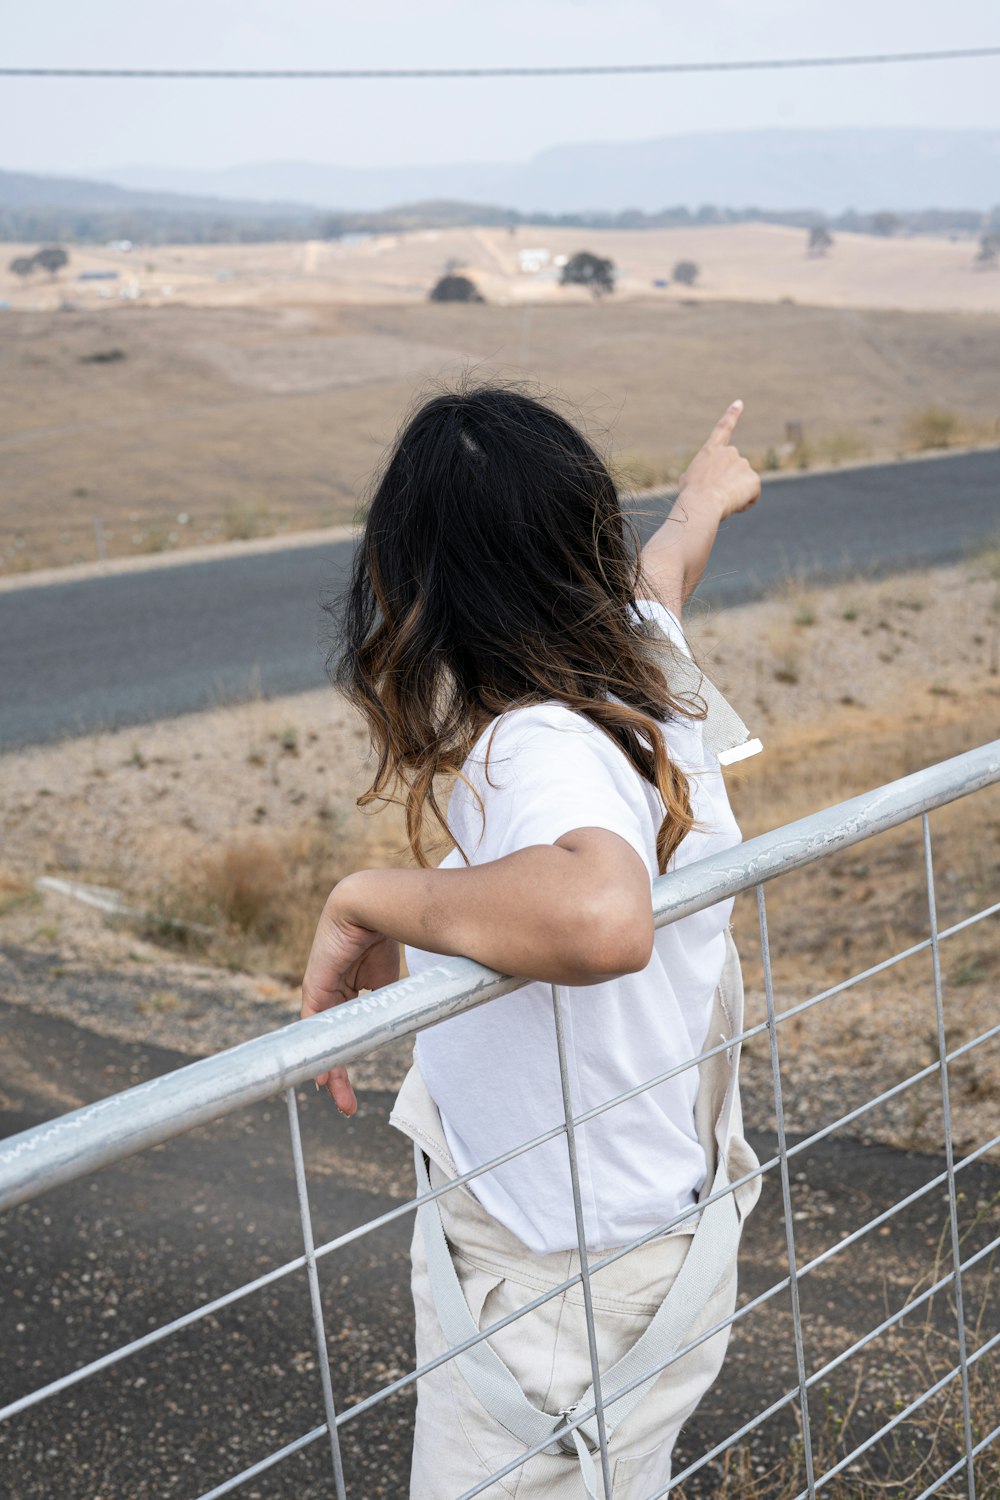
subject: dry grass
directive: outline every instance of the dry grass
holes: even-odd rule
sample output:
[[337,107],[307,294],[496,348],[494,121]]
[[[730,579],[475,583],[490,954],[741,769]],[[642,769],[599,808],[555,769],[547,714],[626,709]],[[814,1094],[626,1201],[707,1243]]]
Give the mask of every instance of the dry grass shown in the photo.
[[[471,368],[484,376],[528,377],[562,392],[631,485],[670,483],[748,371],[752,373],[740,443],[764,467],[793,469],[894,454],[915,445],[906,425],[946,387],[962,433],[996,441],[997,404],[993,365],[998,316],[844,310],[788,305],[619,301],[600,307],[581,302],[534,306],[528,346],[522,307],[437,305],[156,308],[101,309],[75,315],[8,311],[0,354],[0,429],[6,480],[0,500],[0,573],[96,558],[95,516],[101,518],[105,552],[112,558],[352,522],[367,480],[417,387]],[[110,363],[80,363],[110,346],[124,356]],[[789,446],[788,424],[803,437]]]
[[[842,1367],[827,1384],[810,1389],[810,1432],[814,1474],[817,1480],[961,1364],[956,1309],[950,1287],[931,1297],[915,1314],[882,1336],[874,1346],[878,1356]],[[961,1381],[957,1376],[823,1487],[830,1500],[911,1500],[962,1458],[966,1443]],[[797,1500],[807,1485],[800,1413],[796,1407],[799,1430],[779,1459],[759,1455],[766,1427],[726,1451],[718,1461],[676,1491],[682,1500]],[[996,1251],[981,1263],[974,1291],[965,1300],[965,1340],[970,1356],[996,1332],[999,1270]],[[973,1448],[994,1430],[1000,1405],[1000,1361],[992,1351],[970,1367],[968,1386]],[[944,1231],[926,1275],[897,1300],[903,1307],[951,1271],[950,1241]],[[1000,1446],[995,1442],[975,1460],[976,1494],[992,1497],[1000,1494]],[[1000,1199],[984,1203],[960,1239],[964,1257],[977,1230],[995,1228]],[[970,1491],[962,1471],[936,1492],[944,1500],[963,1500]]]
[[387,844],[387,820],[379,822],[341,815],[339,830],[328,826],[298,828],[287,832],[256,832],[237,835],[217,850],[208,851],[149,894],[153,915],[138,925],[143,935],[182,952],[197,955],[229,969],[268,974],[294,985],[299,983],[320,912],[335,883],[355,869],[405,858],[398,843]]
[[[481,226],[377,235],[365,241],[158,246],[148,260],[104,246],[73,246],[71,272],[51,282],[23,281],[6,268],[19,249],[11,244],[0,268],[0,293],[15,308],[55,308],[66,298],[86,312],[108,309],[99,286],[75,283],[72,274],[84,269],[113,269],[140,294],[140,305],[186,304],[202,309],[372,303],[383,306],[422,302],[449,262],[462,265],[492,304],[589,302],[585,288],[560,287],[554,267],[534,276],[519,272],[518,251],[531,245],[570,255],[584,247],[613,260],[619,272],[613,301],[641,298],[668,305],[680,301],[788,301],[819,306],[962,311],[970,315],[1000,311],[1000,279],[975,272],[973,240],[928,235],[884,238],[840,232],[828,257],[807,257],[805,231],[781,225],[743,224],[635,231],[522,225],[515,231]],[[697,286],[652,287],[681,259],[699,266]],[[110,339],[92,353],[112,362],[118,340]]]

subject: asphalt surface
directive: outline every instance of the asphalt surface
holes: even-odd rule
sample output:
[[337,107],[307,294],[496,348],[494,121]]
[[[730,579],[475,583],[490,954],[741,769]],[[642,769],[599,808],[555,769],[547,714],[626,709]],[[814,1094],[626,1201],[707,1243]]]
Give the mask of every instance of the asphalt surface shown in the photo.
[[[349,542],[268,553],[0,593],[0,750],[146,722],[262,694],[266,697],[314,688],[325,682],[322,601],[341,589],[352,554]],[[790,574],[817,581],[952,563],[1000,533],[1000,453],[992,451],[776,480],[755,509],[723,525],[699,597],[719,608],[757,597]],[[650,531],[664,511],[654,505],[643,526]]]
[[[0,1405],[59,1376],[301,1252],[284,1102],[278,1097],[44,1196],[1,1218]],[[306,1283],[301,1270],[0,1426],[0,1494],[17,1500],[157,1500],[197,1496],[322,1422],[322,1404]],[[945,1195],[938,1189],[801,1281],[805,1368],[810,1375],[926,1285],[947,1223]],[[0,1070],[0,1136],[12,1133],[188,1061],[172,1051],[105,1038],[70,1023],[0,1002],[0,1024],[6,1039]],[[412,1367],[407,1217],[319,1263],[335,1397],[340,1411]],[[309,1087],[300,1092],[302,1129],[318,1244],[410,1196],[409,1143],[385,1124],[391,1095],[361,1092],[359,1116],[346,1123]],[[834,1137],[792,1159],[792,1209],[800,1265],[940,1172],[941,1160]],[[926,1308],[908,1324],[910,1342],[901,1347],[884,1338],[829,1377],[814,1391],[815,1440],[830,1462],[838,1441],[852,1447],[928,1383],[920,1351],[932,1343],[940,1371],[949,1365],[954,1314],[948,1298],[938,1297],[930,1310],[931,1340],[920,1332]],[[681,1437],[675,1472],[796,1385],[795,1356],[787,1292],[780,1294],[738,1323],[722,1375]],[[343,1428],[348,1496],[405,1499],[412,1428],[412,1387]],[[780,1188],[773,1172],[743,1237],[742,1298],[764,1292],[787,1268]],[[321,1439],[238,1491],[250,1500],[327,1500],[332,1494],[329,1451]],[[1000,1168],[978,1162],[962,1173],[960,1211],[966,1257],[994,1233]],[[751,1446],[758,1469],[785,1455],[797,1430],[792,1407],[755,1433]],[[983,1267],[964,1282],[970,1320],[988,1298],[980,1338],[996,1329],[1000,1292]],[[937,1441],[928,1478],[952,1461],[955,1423]],[[718,1465],[685,1488],[691,1498],[717,1494]],[[775,1150],[772,1133],[750,1130],[762,1160]],[[846,1434],[836,1426],[861,1376]],[[915,1433],[905,1461],[922,1455],[928,1444]]]

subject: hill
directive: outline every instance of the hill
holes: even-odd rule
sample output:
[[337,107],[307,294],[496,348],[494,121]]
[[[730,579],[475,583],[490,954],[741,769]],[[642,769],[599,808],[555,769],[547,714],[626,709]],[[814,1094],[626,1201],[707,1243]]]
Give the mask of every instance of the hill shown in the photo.
[[843,128],[839,129],[778,129],[696,133],[638,142],[588,142],[550,147],[523,163],[453,163],[429,166],[355,167],[296,161],[244,164],[223,169],[169,168],[135,165],[109,168],[101,175],[125,187],[241,198],[290,198],[330,209],[359,210],[440,198],[502,204],[523,214],[663,209],[664,205],[758,207],[772,211],[812,209],[831,215],[852,207],[861,212],[909,210],[924,206],[986,210],[997,202],[1000,131],[905,128]]

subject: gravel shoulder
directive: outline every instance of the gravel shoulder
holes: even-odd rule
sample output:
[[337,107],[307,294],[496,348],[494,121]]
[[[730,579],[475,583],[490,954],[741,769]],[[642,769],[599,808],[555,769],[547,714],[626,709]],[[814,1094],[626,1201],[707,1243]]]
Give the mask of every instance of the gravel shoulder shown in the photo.
[[[227,968],[149,940],[150,925],[113,918],[33,885],[40,874],[114,887],[129,904],[156,914],[188,876],[221,850],[250,848],[256,858],[306,835],[327,850],[322,876],[402,858],[400,827],[389,813],[365,818],[352,805],[365,777],[366,747],[362,727],[331,691],[258,702],[0,756],[0,811],[6,832],[0,876],[0,984],[7,1003],[119,1038],[200,1057],[293,1021],[298,1012],[294,954],[302,963],[315,918],[308,900],[290,956],[276,970],[266,944],[226,950]],[[747,837],[995,737],[1000,720],[998,585],[988,559],[973,564],[825,589],[789,588],[770,600],[715,613],[694,607],[687,627],[706,670],[765,743],[764,753],[729,772],[730,795]],[[912,826],[768,886],[777,1003],[788,1005],[927,935],[918,832]],[[791,1128],[812,1129],[932,1060],[933,996],[926,952],[781,1030]],[[1000,800],[995,789],[934,815],[941,926],[997,899]],[[988,1025],[998,950],[994,919],[946,944],[944,963],[952,1038],[969,1041]],[[969,1055],[953,1087],[959,1142],[973,1143],[1000,1129],[1000,1050],[995,1043]],[[908,1095],[858,1124],[863,1139],[933,1151],[941,1123],[929,1096],[917,1109]],[[753,1022],[764,1013],[753,904],[743,897],[735,916]],[[745,1071],[754,1122],[765,1129],[773,1111],[766,1051],[759,1038],[747,1048]],[[408,1063],[408,1042],[359,1064],[358,1083],[387,1090],[397,1086]]]

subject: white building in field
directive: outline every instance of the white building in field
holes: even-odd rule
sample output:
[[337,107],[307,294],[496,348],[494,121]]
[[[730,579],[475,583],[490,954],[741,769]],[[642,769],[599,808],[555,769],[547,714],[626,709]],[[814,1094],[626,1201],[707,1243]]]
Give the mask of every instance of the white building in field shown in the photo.
[[550,264],[551,258],[549,250],[543,246],[533,248],[523,248],[518,251],[518,261],[520,271],[525,274],[536,274]]

